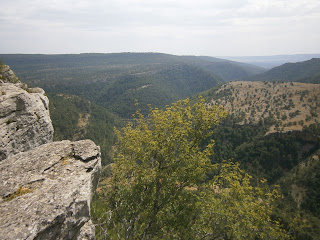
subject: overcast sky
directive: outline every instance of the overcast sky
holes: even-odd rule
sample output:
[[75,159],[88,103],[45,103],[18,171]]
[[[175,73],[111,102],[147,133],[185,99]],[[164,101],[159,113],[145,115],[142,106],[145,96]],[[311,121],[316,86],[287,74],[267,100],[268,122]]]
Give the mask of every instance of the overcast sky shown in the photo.
[[271,55],[309,53],[320,53],[320,0],[0,0],[0,53],[68,53],[101,52],[105,53],[116,52],[155,52],[170,53],[180,55],[237,56]]

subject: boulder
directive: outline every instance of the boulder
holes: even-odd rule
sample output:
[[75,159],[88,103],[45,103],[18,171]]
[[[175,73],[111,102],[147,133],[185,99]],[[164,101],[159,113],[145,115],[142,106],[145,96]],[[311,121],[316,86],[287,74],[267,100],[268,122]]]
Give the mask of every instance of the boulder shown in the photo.
[[94,239],[94,227],[90,219],[90,202],[98,182],[101,168],[100,149],[90,140],[83,140],[77,142],[63,141],[44,144],[26,152],[22,152],[12,156],[0,162],[0,239]]
[[0,83],[0,161],[12,155],[23,151],[27,151],[38,146],[52,141],[53,137],[53,128],[48,109],[49,102],[42,89],[32,89],[24,88],[25,86],[21,83],[14,84],[12,83]]

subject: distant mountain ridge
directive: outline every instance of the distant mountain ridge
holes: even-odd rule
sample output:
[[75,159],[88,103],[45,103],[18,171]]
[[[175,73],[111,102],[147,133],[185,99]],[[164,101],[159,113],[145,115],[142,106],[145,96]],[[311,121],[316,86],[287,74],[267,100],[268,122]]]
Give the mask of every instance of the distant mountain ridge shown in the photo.
[[[0,54],[0,59],[9,64],[15,71],[19,75],[26,71],[29,67],[33,68],[35,65],[42,70],[48,70],[48,68],[67,68],[107,66],[107,65],[115,67],[120,66],[124,67],[131,72],[139,71],[139,66],[143,65],[143,69],[158,69],[159,66],[164,67],[174,64],[182,64],[180,63],[190,64],[202,68],[202,67],[215,75],[217,75],[227,81],[233,80],[266,71],[263,68],[253,65],[222,59],[212,57],[194,56],[181,56],[159,53],[84,53],[82,54],[59,54],[55,55],[35,54]],[[234,71],[235,70],[234,76],[230,76],[230,73]],[[224,77],[225,74],[229,74],[226,80]],[[232,66],[233,68],[226,69],[226,68]],[[218,69],[221,67],[225,69]],[[218,70],[218,72],[213,71]]]
[[286,63],[293,63],[305,61],[309,60],[313,58],[320,58],[320,54],[295,54],[291,55],[283,55],[263,56],[233,56],[235,57],[230,56],[220,57],[222,58],[239,62],[256,65],[264,68],[269,69],[282,65]]
[[266,81],[271,82],[269,81],[290,82],[301,82],[320,83],[319,79],[320,71],[320,58],[314,58],[307,61],[295,63],[287,63],[280,66],[274,68],[263,73],[245,78],[243,80],[254,81]]

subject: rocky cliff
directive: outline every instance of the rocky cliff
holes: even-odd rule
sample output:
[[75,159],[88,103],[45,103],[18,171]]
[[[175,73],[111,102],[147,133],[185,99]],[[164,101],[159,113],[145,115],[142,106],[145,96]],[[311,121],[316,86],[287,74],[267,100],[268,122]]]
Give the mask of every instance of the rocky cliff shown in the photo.
[[48,99],[42,89],[38,88],[27,88],[25,84],[21,83],[11,70],[6,66],[0,68],[0,141],[0,161],[12,155],[20,152],[29,150],[33,148],[52,141],[53,137],[53,128],[49,113],[48,104],[49,104]]
[[42,89],[27,89],[25,85],[15,81],[15,75],[6,68],[7,75],[0,73],[0,153],[1,160],[0,165],[0,239],[94,239],[94,227],[90,219],[90,202],[97,185],[99,178],[101,166],[100,149],[91,140],[84,140],[76,142],[64,141],[51,143],[53,131],[48,109],[48,100]]

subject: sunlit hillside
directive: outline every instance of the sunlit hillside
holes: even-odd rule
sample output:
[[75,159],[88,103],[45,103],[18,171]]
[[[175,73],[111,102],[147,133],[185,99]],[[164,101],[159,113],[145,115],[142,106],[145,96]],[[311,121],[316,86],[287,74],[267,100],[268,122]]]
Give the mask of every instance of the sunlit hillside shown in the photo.
[[320,122],[320,85],[316,84],[298,83],[286,83],[248,82],[240,81],[228,83],[216,90],[212,90],[207,94],[212,97],[212,103],[224,106],[226,110],[233,114],[240,119],[241,124],[250,123],[257,123],[262,122],[271,124],[268,133],[279,131],[302,130],[304,126],[310,126],[308,125]]

